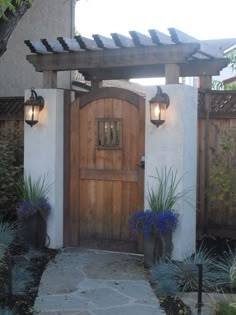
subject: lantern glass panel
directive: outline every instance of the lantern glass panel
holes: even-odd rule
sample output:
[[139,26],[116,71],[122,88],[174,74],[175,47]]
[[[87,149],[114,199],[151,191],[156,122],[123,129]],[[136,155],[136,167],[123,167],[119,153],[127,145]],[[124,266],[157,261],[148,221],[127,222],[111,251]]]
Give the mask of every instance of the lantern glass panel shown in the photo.
[[28,122],[32,122],[37,123],[39,120],[39,116],[40,106],[36,105],[32,106],[34,105],[25,105],[25,121]]
[[152,103],[151,106],[151,120],[155,121],[162,120],[160,121],[166,120],[166,108],[167,108],[166,104],[162,103]]

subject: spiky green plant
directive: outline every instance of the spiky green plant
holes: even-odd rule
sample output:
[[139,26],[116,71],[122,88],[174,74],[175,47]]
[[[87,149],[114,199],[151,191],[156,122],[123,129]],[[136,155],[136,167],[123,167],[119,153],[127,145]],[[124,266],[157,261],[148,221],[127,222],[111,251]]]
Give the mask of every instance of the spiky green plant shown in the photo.
[[5,308],[1,308],[0,306],[0,314],[3,315],[16,315],[16,311],[13,309]]
[[198,272],[189,271],[184,269],[182,265],[188,264],[195,265],[199,264],[203,264],[203,289],[206,291],[210,291],[214,290],[217,286],[217,274],[215,271],[215,259],[212,255],[212,252],[203,245],[202,245],[195,254],[190,257],[186,257],[181,263],[173,261],[166,259],[158,264],[154,265],[152,269],[152,275],[151,277],[157,288],[157,294],[158,292],[158,287],[164,288],[163,282],[167,282],[172,283],[173,287],[175,282],[177,291],[197,291],[198,287]]
[[178,192],[178,188],[181,181],[183,177],[177,178],[177,171],[175,171],[171,167],[168,171],[166,167],[161,169],[161,171],[156,170],[157,176],[151,176],[157,180],[157,184],[155,188],[149,188],[148,190],[147,199],[149,206],[152,211],[158,212],[162,211],[171,210],[180,199],[184,198],[189,191],[185,190],[185,191]]
[[15,223],[0,222],[0,261],[2,260],[6,253],[11,247],[16,238],[17,234],[17,227]]
[[229,287],[232,291],[236,286],[236,248],[235,250],[231,250],[228,246],[228,250],[223,253],[222,257],[219,258],[215,265],[217,271],[218,279],[218,285],[222,287]]
[[28,270],[27,269],[27,264],[23,266],[23,265],[16,264],[12,269],[12,284],[13,294],[19,295],[23,295],[25,293],[26,289],[30,284],[32,281],[32,275],[30,271]]
[[32,179],[31,175],[26,173],[23,177],[22,175],[16,185],[17,190],[21,201],[28,201],[37,202],[43,200],[47,200],[48,198],[48,194],[51,189],[52,185],[47,183],[47,175],[45,174],[41,176],[39,176],[36,180]]

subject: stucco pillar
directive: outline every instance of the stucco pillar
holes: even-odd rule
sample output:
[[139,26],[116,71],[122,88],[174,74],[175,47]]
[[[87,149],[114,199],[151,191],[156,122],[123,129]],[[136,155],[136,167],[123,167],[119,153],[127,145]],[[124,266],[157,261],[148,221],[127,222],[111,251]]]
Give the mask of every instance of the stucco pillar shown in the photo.
[[[172,168],[177,171],[178,178],[183,177],[179,186],[179,191],[189,191],[185,198],[187,200],[182,200],[177,204],[175,208],[178,212],[180,221],[178,226],[173,235],[173,244],[174,246],[172,256],[173,259],[181,260],[185,257],[195,252],[196,230],[196,179],[197,157],[197,90],[190,86],[178,84],[162,86],[163,92],[168,93],[170,100],[170,105],[167,111],[166,122],[158,128],[150,122],[149,101],[156,93],[156,87],[147,87],[146,105],[145,164],[145,196],[147,196],[148,187],[155,187],[156,181],[151,177],[155,175],[157,169],[160,171],[163,167]],[[145,209],[149,208],[147,201],[145,199]]]
[[[52,188],[49,194],[49,201],[52,207],[52,210],[49,216],[47,224],[47,232],[50,238],[49,248],[59,248],[63,246],[63,113],[64,91],[56,89],[36,89],[37,94],[43,96],[45,101],[44,109],[40,113],[40,122],[31,128],[31,127],[25,123],[24,130],[24,165],[25,171],[35,179],[42,175],[47,174],[48,183],[52,183]],[[30,98],[30,92],[28,89],[25,93],[25,99]]]

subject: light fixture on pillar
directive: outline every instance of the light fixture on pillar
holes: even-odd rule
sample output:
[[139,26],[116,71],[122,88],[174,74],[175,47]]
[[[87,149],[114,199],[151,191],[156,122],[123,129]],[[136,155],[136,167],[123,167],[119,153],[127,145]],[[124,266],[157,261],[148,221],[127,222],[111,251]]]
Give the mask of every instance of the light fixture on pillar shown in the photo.
[[169,97],[165,92],[164,94],[159,86],[157,86],[157,92],[155,96],[149,101],[150,105],[150,119],[152,123],[156,125],[156,127],[158,127],[165,122],[166,118],[166,110],[168,107],[170,102]]
[[44,100],[42,96],[38,96],[34,89],[31,89],[31,95],[29,99],[24,103],[24,114],[25,122],[31,126],[31,127],[39,122],[39,113],[44,107]]

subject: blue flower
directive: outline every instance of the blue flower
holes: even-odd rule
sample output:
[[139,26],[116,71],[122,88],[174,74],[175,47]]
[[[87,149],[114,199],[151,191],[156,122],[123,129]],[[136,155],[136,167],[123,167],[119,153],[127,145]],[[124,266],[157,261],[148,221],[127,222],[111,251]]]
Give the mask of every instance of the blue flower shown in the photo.
[[175,230],[177,226],[178,220],[178,215],[172,210],[168,210],[164,212],[159,214],[158,217],[157,228],[161,234],[162,233],[164,235]]
[[45,219],[51,209],[51,207],[47,200],[43,199],[42,199],[38,201],[28,201],[28,200],[20,202],[19,206],[17,209],[17,215],[19,219],[24,220],[25,220],[33,216],[38,212],[39,212]]
[[143,233],[145,239],[149,238],[152,234],[160,233],[164,235],[168,233],[169,232],[174,231],[178,223],[178,216],[173,210],[169,210],[159,213],[161,212],[156,212],[149,210],[143,211],[145,210],[140,210],[138,211],[133,213],[130,218],[128,222],[130,226],[131,230],[133,234],[142,233]]

